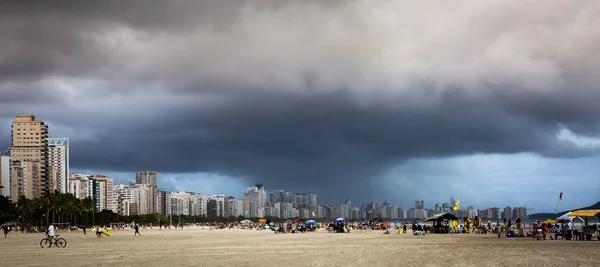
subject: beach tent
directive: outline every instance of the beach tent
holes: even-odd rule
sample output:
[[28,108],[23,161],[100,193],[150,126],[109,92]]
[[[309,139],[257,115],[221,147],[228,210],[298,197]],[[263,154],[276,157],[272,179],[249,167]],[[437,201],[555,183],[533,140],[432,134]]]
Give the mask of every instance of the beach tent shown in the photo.
[[459,219],[455,216],[449,213],[441,213],[437,214],[425,219],[424,222],[431,221],[436,221],[445,219],[448,220],[457,220]]
[[588,222],[588,219],[591,217],[600,216],[600,210],[578,210],[576,211],[571,212],[567,215],[572,216],[578,217],[582,217],[586,218],[585,223],[586,226]]
[[576,211],[571,212],[567,215],[571,216],[582,217],[594,217],[598,215],[600,215],[600,210],[578,210]]
[[571,221],[576,217],[574,216],[569,216],[569,213],[571,212],[568,212],[566,213],[561,216],[555,219],[558,221]]

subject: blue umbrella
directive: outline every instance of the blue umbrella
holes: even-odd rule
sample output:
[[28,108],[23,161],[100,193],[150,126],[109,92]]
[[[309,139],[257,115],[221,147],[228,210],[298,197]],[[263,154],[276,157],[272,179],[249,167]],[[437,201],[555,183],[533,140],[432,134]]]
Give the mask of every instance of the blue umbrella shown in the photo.
[[341,218],[337,218],[336,221],[337,222],[341,221],[345,221],[347,219],[343,217],[339,217]]
[[310,220],[305,222],[307,223],[305,224],[310,225],[316,225],[317,224],[316,221],[312,220]]

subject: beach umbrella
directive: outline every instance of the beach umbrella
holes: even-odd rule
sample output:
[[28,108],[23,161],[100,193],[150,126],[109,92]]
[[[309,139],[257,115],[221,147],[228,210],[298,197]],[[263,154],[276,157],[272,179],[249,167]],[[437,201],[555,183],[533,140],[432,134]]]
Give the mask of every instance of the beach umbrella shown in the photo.
[[341,221],[345,221],[347,219],[343,217],[339,217],[341,218],[337,218],[336,221],[337,222]]
[[305,222],[307,223],[305,224],[310,225],[316,225],[316,221],[312,220],[309,220]]

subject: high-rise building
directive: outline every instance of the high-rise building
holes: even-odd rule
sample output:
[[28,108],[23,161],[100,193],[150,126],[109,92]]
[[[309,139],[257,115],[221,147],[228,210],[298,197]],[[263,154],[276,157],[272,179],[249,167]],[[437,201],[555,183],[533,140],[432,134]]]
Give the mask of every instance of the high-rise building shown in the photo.
[[[236,217],[243,216],[243,204],[242,200],[233,198],[229,198],[228,201],[229,202],[228,207],[227,217]],[[276,216],[272,214],[272,216],[279,217],[277,213],[277,216]]]
[[424,209],[424,200],[420,199],[417,199],[415,202],[415,208],[418,209]]
[[512,208],[510,206],[506,206],[508,207],[505,207],[502,216],[503,214],[502,218],[504,219],[511,220],[512,218],[513,213],[512,212]]
[[166,191],[158,191],[157,203],[158,205],[158,213],[164,216],[168,216],[170,213],[170,202],[169,193]]
[[2,155],[0,155],[0,195],[4,196],[8,198],[12,198],[12,193],[11,178],[12,160],[10,156]]
[[157,185],[157,172],[153,171],[141,171],[136,173],[136,184],[142,184]]
[[17,201],[20,196],[24,196],[29,199],[36,197],[39,192],[37,190],[40,189],[34,185],[40,185],[40,172],[41,164],[37,161],[12,161],[11,170],[10,169],[11,175],[10,187],[11,193],[11,198],[13,202],[17,202]]
[[99,211],[105,210],[109,210],[118,213],[118,196],[115,192],[115,188],[113,183],[113,179],[109,177],[101,175],[97,175],[93,178],[97,181],[99,188],[98,195],[99,201]]
[[284,198],[285,192],[282,190],[275,190],[271,192],[270,193],[270,202],[274,203],[279,202],[284,202]]
[[56,184],[55,189],[62,193],[67,193],[69,185],[69,138],[48,138],[49,158],[49,165],[56,176],[54,180],[54,184]]
[[296,205],[307,206],[317,205],[317,195],[313,193],[295,193],[294,198],[294,202],[292,202]]
[[115,186],[116,190],[118,206],[119,213],[123,215],[136,215],[151,214],[152,208],[152,201],[151,197],[152,193],[152,188],[150,185],[142,184],[131,184],[127,185],[119,185]]
[[188,192],[170,192],[169,196],[171,203],[171,207],[172,215],[186,215],[184,216],[190,215],[190,204],[191,194]]
[[151,196],[152,203],[151,207],[152,207],[151,213],[159,213],[158,206],[158,193],[157,176],[157,172],[155,171],[141,171],[136,173],[136,184],[143,184],[150,185],[152,190],[151,191]]
[[263,217],[262,210],[266,203],[266,193],[262,184],[257,184],[253,187],[248,187],[244,195],[248,201],[249,211],[249,216],[254,218],[258,217],[261,218]]
[[[30,184],[26,184],[27,188],[23,190],[32,194],[24,194],[28,197],[36,197],[41,195],[44,191],[52,189],[53,181],[50,180],[49,165],[48,134],[48,127],[44,122],[36,120],[34,115],[17,115],[15,120],[12,124],[12,142],[10,155],[13,161],[25,163],[25,167],[32,167],[26,171],[36,178]],[[34,162],[30,164],[26,162]]]
[[284,192],[284,198],[282,202],[287,203],[293,203],[294,201],[294,193],[292,192]]
[[527,211],[525,207],[514,207],[512,213],[513,213],[512,215],[513,219],[517,219],[519,218],[522,220],[527,219]]
[[90,175],[78,174],[74,174],[69,176],[69,187],[68,192],[72,194],[79,199],[84,199],[88,197],[92,197],[93,193],[92,186],[93,177]]
[[206,217],[207,215],[207,199],[206,195],[202,194],[194,193],[190,193],[190,215],[193,216],[197,216]]

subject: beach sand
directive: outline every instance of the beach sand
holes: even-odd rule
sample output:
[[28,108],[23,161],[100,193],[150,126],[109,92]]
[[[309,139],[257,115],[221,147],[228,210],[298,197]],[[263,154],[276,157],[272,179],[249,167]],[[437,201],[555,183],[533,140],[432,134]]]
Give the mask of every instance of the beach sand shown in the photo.
[[19,232],[10,232],[7,239],[0,237],[0,266],[237,266],[389,266],[553,266],[600,266],[600,241],[539,241],[529,238],[497,238],[497,235],[439,235],[415,236],[407,234],[384,235],[381,231],[354,231],[348,234],[331,234],[323,231],[303,234],[274,234],[267,231],[254,231],[234,229],[209,231],[205,229],[193,228],[159,231],[155,229],[140,229],[142,237],[133,237],[133,230],[111,231],[112,237],[97,239],[93,233],[84,236],[82,232],[63,232],[59,235],[68,240],[67,248],[41,248],[38,243],[44,234],[23,234]]

